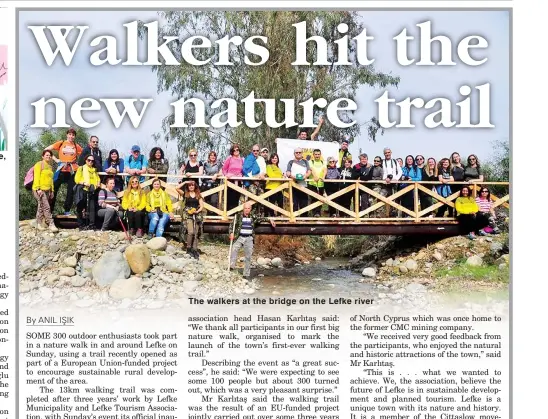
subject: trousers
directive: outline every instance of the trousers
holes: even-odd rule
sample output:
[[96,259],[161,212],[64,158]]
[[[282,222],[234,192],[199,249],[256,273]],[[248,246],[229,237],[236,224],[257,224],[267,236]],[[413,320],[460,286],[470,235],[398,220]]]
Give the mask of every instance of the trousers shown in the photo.
[[162,213],[161,217],[155,212],[148,212],[149,222],[149,227],[148,234],[155,234],[156,237],[162,237],[166,227],[169,221],[169,213]]
[[244,251],[244,269],[243,273],[244,277],[250,277],[251,260],[253,252],[253,237],[251,236],[245,237],[239,236],[235,243],[234,243],[231,255],[231,261],[230,263],[231,267],[235,267],[237,257],[240,249],[243,247]]
[[41,197],[37,191],[33,191],[33,195],[37,202],[37,206],[36,221],[38,225],[44,221],[47,225],[51,225],[54,223],[53,220],[50,207],[50,200],[52,197],[51,191],[42,191]]

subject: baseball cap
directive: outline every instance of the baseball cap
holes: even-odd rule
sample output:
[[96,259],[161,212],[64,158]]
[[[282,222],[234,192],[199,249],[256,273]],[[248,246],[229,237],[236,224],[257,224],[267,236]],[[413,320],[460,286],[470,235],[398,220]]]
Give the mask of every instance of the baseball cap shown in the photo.
[[137,145],[133,145],[131,148],[131,152],[139,151],[139,152],[141,151],[139,146]]
[[345,143],[349,144],[349,141],[346,139],[342,141],[341,144]]
[[270,151],[265,147],[264,147],[259,151],[263,152],[266,151],[266,152]]

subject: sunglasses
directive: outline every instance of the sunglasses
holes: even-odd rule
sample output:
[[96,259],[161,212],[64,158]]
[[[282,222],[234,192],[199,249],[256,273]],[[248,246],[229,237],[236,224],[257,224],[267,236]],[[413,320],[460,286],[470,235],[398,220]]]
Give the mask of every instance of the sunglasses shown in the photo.
[[374,162],[380,163],[382,161],[378,160],[374,160]]
[[336,161],[332,160],[327,163],[336,163],[334,162]]
[[294,152],[294,154],[302,154],[302,152]]
[[94,159],[89,159],[85,160],[88,162],[94,162]]
[[254,152],[259,152],[259,150],[251,150]]
[[424,161],[424,159],[422,158],[418,158],[415,160],[420,161]]
[[487,193],[490,191],[486,190],[482,190],[481,193]]
[[232,149],[235,151],[239,151],[241,149],[237,148]]
[[190,157],[195,157],[198,155],[196,154],[190,154]]
[[135,180],[130,183],[134,184],[138,184],[139,182],[140,181]]

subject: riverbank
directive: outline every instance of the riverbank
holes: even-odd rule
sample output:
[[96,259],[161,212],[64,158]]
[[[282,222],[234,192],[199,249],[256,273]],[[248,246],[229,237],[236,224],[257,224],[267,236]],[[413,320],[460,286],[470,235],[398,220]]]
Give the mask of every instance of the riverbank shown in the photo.
[[[404,307],[425,307],[443,304],[452,298],[465,302],[471,299],[470,294],[483,294],[507,304],[507,282],[499,278],[509,273],[501,261],[497,278],[482,278],[478,269],[492,270],[495,254],[504,252],[504,242],[504,235],[478,239],[475,243],[469,243],[463,238],[449,238],[419,251],[387,258],[380,248],[354,259],[342,258],[321,258],[308,250],[302,252],[296,261],[282,252],[283,259],[273,252],[259,251],[263,237],[259,238],[254,258],[251,283],[247,283],[238,272],[228,272],[228,245],[205,243],[200,246],[202,254],[198,261],[189,257],[180,242],[161,238],[149,240],[133,238],[131,246],[120,232],[79,232],[75,230],[62,230],[56,233],[38,231],[26,222],[19,229],[20,304],[28,306],[62,304],[77,308],[104,309],[157,309],[165,307],[187,307],[189,297],[280,296],[305,297],[322,296],[361,297],[374,298],[376,304],[398,304]],[[468,254],[475,260],[482,257],[482,263],[477,267],[469,266],[463,258]],[[301,249],[306,249],[301,238]],[[494,253],[486,255],[491,247]]]

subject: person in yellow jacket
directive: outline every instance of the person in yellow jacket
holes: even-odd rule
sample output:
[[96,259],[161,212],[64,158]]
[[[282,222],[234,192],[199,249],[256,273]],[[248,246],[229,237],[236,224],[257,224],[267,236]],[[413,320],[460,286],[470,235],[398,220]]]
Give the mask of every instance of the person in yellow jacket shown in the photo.
[[465,185],[461,188],[460,195],[455,202],[455,207],[457,214],[457,218],[462,234],[466,234],[469,239],[474,240],[476,237],[475,233],[479,230],[484,227],[482,219],[476,216],[479,210],[479,208],[475,200],[471,194],[469,187]]
[[91,155],[86,156],[84,166],[80,166],[76,172],[74,179],[75,184],[82,189],[82,195],[78,197],[79,193],[76,193],[77,198],[76,208],[78,225],[80,230],[95,230],[96,226],[97,204],[97,197],[100,186],[100,178],[94,165],[95,156]]
[[34,165],[33,174],[33,179],[32,192],[34,197],[37,201],[36,226],[37,229],[42,231],[46,229],[45,224],[47,225],[52,232],[57,232],[58,230],[54,223],[51,212],[52,208],[50,207],[54,194],[54,185],[53,178],[54,174],[51,166],[52,152],[48,150],[42,151],[42,160]]
[[161,189],[161,184],[159,179],[154,179],[152,185],[152,190],[146,195],[146,210],[148,213],[149,223],[148,234],[148,238],[157,237],[162,237],[169,220],[174,218],[172,202],[170,196],[165,191]]
[[[311,173],[309,179],[314,179],[308,183],[308,188],[314,192],[322,196],[324,195],[324,180],[327,170],[327,166],[322,157],[320,149],[313,149],[313,158],[309,162]],[[321,214],[321,210],[322,206],[318,206],[312,210],[312,216],[317,216],[318,218]],[[314,201],[317,200],[314,198],[310,198]]]
[[[270,157],[267,164],[266,169],[266,178],[281,179],[286,177],[279,166],[279,157],[277,153],[273,153]],[[280,191],[272,195],[267,198],[269,202],[283,209],[283,193],[284,192]],[[267,180],[265,189],[268,191],[275,189],[281,185],[283,181]],[[266,215],[270,216],[274,216],[276,212],[269,208],[265,207]]]
[[146,193],[141,187],[138,176],[132,176],[129,181],[128,186],[123,195],[122,200],[122,207],[125,212],[128,222],[129,231],[131,235],[135,234],[139,238],[143,237],[143,231],[146,203]]

